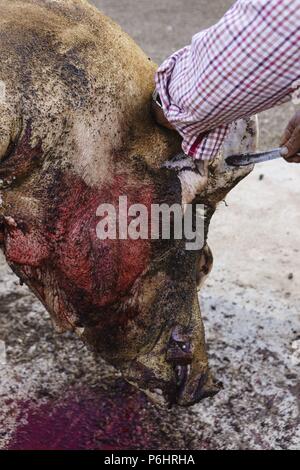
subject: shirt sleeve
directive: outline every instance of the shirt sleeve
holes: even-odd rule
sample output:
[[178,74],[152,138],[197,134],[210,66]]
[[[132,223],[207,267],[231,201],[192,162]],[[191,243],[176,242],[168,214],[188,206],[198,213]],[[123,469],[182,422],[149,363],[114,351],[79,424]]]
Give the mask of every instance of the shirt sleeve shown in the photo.
[[287,100],[295,90],[295,82],[299,87],[300,69],[300,0],[238,0],[217,24],[195,35],[190,45],[175,53],[162,64],[156,73],[156,84],[166,117],[183,137],[183,150],[188,154],[201,159],[210,159],[217,153],[227,133],[230,123],[238,119],[250,116]]

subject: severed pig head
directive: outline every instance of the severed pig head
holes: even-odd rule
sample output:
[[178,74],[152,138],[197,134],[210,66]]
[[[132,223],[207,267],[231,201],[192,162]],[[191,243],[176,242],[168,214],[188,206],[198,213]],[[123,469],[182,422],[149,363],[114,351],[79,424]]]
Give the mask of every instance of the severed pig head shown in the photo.
[[[48,310],[58,332],[72,330],[93,347],[96,353],[121,370],[127,380],[162,402],[190,405],[219,391],[209,372],[203,328],[196,290],[210,270],[212,258],[206,241],[210,219],[217,204],[251,170],[243,168],[229,169],[224,162],[224,155],[255,149],[256,125],[255,120],[241,121],[233,124],[224,147],[209,167],[208,181],[199,193],[201,178],[189,159],[172,158],[180,152],[181,142],[177,134],[156,125],[149,111],[156,67],[121,29],[85,1],[71,0],[60,2],[46,0],[0,1],[0,243],[8,263],[20,279],[27,284]],[[180,205],[187,200],[203,204],[204,240],[198,250],[187,250],[185,239],[139,238],[100,239],[97,234],[100,204],[108,204],[117,208],[121,196],[126,196],[128,205],[139,204],[150,209],[153,204]]]

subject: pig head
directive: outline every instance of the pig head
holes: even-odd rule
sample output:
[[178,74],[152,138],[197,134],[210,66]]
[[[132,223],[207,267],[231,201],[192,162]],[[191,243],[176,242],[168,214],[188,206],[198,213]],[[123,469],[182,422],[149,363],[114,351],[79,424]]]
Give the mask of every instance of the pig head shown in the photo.
[[[218,385],[213,381],[208,367],[203,326],[198,303],[197,288],[209,272],[212,258],[206,241],[210,219],[216,206],[237,183],[249,173],[250,169],[229,169],[223,161],[226,154],[255,149],[256,125],[252,119],[234,123],[223,149],[210,165],[208,182],[198,195],[199,177],[188,158],[184,163],[171,159],[181,151],[180,138],[176,133],[157,126],[149,112],[156,66],[120,28],[85,1],[71,0],[60,2],[46,0],[0,1],[0,243],[8,263],[20,279],[29,286],[48,311],[58,332],[72,330],[95,349],[96,353],[121,370],[126,379],[157,399],[182,405],[190,405],[218,391]],[[205,237],[203,249],[187,251],[184,240],[119,239],[103,241],[97,237],[98,207],[104,203],[118,207],[119,196],[126,196],[129,204],[142,204],[148,208],[153,204],[180,204],[187,199],[204,204]]]

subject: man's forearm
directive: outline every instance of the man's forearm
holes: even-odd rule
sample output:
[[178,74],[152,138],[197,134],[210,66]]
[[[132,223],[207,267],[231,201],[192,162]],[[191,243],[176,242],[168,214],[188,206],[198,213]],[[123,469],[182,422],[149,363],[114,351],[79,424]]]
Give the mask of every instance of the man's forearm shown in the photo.
[[[157,73],[156,82],[166,117],[184,138],[183,147],[186,153],[192,153],[197,158],[211,158],[216,153],[226,134],[227,125],[237,119],[251,115],[269,108],[287,99],[294,90],[293,85],[300,77],[299,45],[300,41],[300,0],[238,0],[217,24],[195,36],[191,45],[178,52],[162,64]],[[203,140],[197,136],[212,130]]]

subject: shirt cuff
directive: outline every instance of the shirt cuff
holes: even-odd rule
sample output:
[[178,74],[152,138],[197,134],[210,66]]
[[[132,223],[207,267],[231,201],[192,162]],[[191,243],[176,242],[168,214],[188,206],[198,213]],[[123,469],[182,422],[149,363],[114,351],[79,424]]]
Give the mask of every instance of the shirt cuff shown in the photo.
[[207,133],[198,135],[191,138],[185,136],[182,144],[182,148],[185,154],[195,159],[206,160],[211,160],[216,156],[220,149],[228,133],[229,125],[223,125]]

